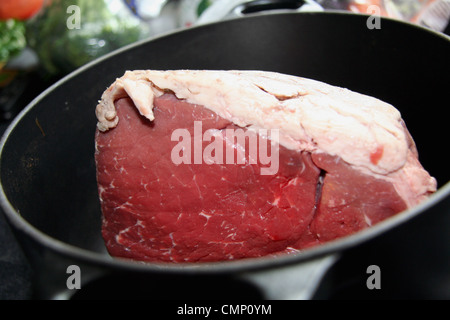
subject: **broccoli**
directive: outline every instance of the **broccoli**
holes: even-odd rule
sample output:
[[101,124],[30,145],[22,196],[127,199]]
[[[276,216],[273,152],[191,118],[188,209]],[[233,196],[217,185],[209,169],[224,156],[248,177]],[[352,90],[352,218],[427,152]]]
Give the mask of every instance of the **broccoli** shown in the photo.
[[20,21],[12,19],[0,21],[0,66],[4,65],[10,58],[20,53],[26,46],[25,27],[24,23]]
[[[142,24],[120,0],[111,1],[97,0],[53,0],[51,5],[41,12],[38,16],[27,24],[27,38],[30,46],[35,50],[39,57],[42,66],[49,76],[66,74],[92,60],[118,48],[146,37],[148,32],[146,25]],[[66,24],[70,14],[66,10],[71,4],[80,7],[80,29],[69,29]]]

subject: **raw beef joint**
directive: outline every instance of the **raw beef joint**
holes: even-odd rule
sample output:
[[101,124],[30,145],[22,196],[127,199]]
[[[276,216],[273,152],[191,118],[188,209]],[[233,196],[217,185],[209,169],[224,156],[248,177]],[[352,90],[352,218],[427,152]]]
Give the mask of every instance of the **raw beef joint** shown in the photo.
[[144,261],[183,262],[217,261],[295,252],[358,232],[419,203],[436,190],[436,181],[419,163],[416,147],[397,109],[377,99],[316,81],[272,72],[250,71],[203,71],[193,70],[159,71],[128,71],[105,91],[97,106],[96,159],[98,189],[103,216],[102,234],[109,252],[112,256]]

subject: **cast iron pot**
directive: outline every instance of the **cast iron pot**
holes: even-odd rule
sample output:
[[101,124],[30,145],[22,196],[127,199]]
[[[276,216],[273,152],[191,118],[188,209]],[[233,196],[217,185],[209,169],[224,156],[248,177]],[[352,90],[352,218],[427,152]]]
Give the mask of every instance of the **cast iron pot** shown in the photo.
[[[418,235],[429,224],[434,226],[436,237],[447,235],[450,210],[450,167],[442,147],[448,136],[448,117],[444,114],[448,101],[447,87],[449,70],[450,42],[449,37],[410,24],[383,18],[379,29],[369,29],[366,22],[369,16],[327,12],[323,13],[278,13],[235,19],[209,24],[170,34],[125,48],[83,67],[58,82],[35,99],[13,122],[2,137],[0,157],[1,206],[34,270],[34,296],[41,299],[80,298],[312,298],[328,269],[349,251],[373,252],[372,243],[382,243],[387,257],[409,250],[412,261],[419,259],[414,253],[427,251]],[[139,263],[111,258],[106,252],[100,232],[101,216],[96,185],[94,156],[95,106],[103,91],[128,69],[251,69],[281,72],[315,79],[377,97],[394,105],[400,110],[418,146],[421,162],[439,182],[439,190],[428,201],[360,233],[292,255],[225,262],[191,264]],[[437,283],[448,277],[449,242],[437,237],[433,246],[444,258],[443,270],[427,269],[416,270],[414,264],[408,265],[413,275],[434,272]],[[76,275],[73,270],[79,270],[81,289],[73,288],[71,275]],[[407,270],[398,271],[395,275],[408,274]],[[430,224],[437,219],[446,223]],[[381,261],[376,259],[370,262],[376,265]]]

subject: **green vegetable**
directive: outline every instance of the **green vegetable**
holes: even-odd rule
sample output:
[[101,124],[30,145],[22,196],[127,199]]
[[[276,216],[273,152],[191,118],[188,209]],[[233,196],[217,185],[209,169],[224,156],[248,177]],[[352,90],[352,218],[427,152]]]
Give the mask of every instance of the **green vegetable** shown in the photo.
[[[147,25],[143,25],[120,0],[53,0],[50,6],[27,25],[27,36],[30,46],[35,50],[46,73],[51,76],[60,76],[68,73],[94,59],[123,46],[144,38],[148,35]],[[75,21],[78,19],[80,29],[68,27],[68,21]],[[74,12],[66,10],[72,5],[79,7],[79,16]]]
[[25,26],[23,22],[12,19],[7,19],[9,20],[0,21],[0,65],[6,63],[10,58],[19,53],[23,50],[26,45],[25,30]]
[[201,0],[197,8],[197,17],[201,17],[200,16],[208,7],[212,5],[212,1],[210,0]]

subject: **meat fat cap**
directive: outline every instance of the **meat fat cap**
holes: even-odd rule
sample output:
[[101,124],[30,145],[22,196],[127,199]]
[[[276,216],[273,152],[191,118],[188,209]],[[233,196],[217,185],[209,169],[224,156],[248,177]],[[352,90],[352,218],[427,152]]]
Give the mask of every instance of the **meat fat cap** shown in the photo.
[[[372,97],[314,80],[279,73],[262,71],[182,70],[159,71],[155,70],[128,71],[105,91],[96,109],[99,131],[106,131],[117,126],[119,120],[115,111],[114,101],[123,97],[130,97],[141,114],[153,122],[153,99],[169,91],[189,103],[201,105],[239,126],[254,130],[263,129],[279,129],[280,145],[293,150],[304,150],[312,152],[324,152],[341,157],[344,161],[375,174],[385,175],[398,170],[405,165],[409,148],[408,137],[399,111],[389,104]],[[382,151],[375,161],[373,155]]]

